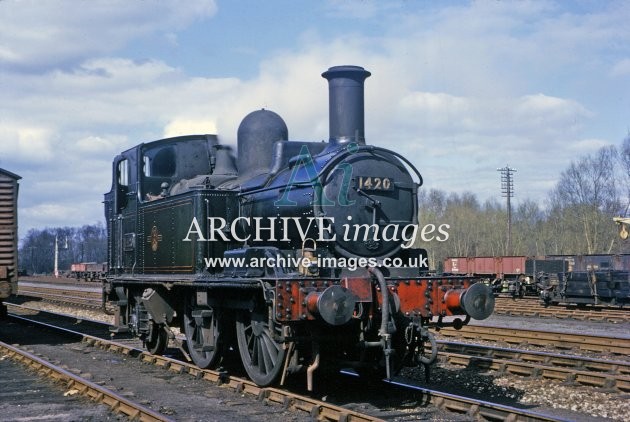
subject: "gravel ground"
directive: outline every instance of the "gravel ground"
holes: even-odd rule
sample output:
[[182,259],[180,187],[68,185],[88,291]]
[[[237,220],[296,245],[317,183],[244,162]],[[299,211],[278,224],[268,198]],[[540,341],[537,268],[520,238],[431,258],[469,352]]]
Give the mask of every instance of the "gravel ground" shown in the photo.
[[188,375],[181,375],[144,363],[137,359],[109,352],[81,343],[66,340],[53,333],[42,331],[38,332],[36,342],[33,338],[32,332],[26,333],[19,324],[8,323],[0,326],[0,338],[7,342],[27,345],[27,349],[58,365],[67,370],[167,416],[179,421],[216,421],[229,422],[252,421],[270,422],[285,421],[311,421],[310,414],[303,412],[295,412],[283,409],[280,405],[267,403],[230,389],[216,386]]
[[592,418],[607,418],[622,421],[628,420],[630,413],[630,395],[613,392],[607,392],[592,388],[566,385],[546,379],[532,379],[509,377],[497,377],[493,383],[502,388],[510,388],[523,392],[519,402],[525,404],[536,404],[555,409],[561,409],[570,410],[584,415],[584,420],[592,420]]
[[[48,331],[25,331],[20,324],[8,323],[0,326],[0,339],[11,343],[26,344],[26,348],[70,371],[179,421],[244,421],[248,420],[266,422],[291,421],[312,421],[311,415],[305,412],[285,410],[281,405],[258,400],[251,396],[239,393],[229,388],[222,388],[185,374],[181,375],[144,363],[137,359],[66,339]],[[391,389],[384,391],[381,382],[367,389],[362,380],[337,374],[329,378],[323,377],[315,381],[319,391],[311,396],[360,412],[371,414],[383,419],[398,422],[425,420],[458,421],[469,420],[431,406],[421,405],[412,391],[402,392]],[[304,377],[291,380],[291,390],[306,395]],[[243,377],[237,370],[229,371]],[[33,398],[33,404],[37,404],[38,398]]]
[[[521,377],[511,374],[505,375],[492,372],[482,373],[443,363],[440,368],[436,368],[432,375],[433,385],[437,388],[460,389],[463,395],[470,394],[478,398],[494,401],[517,407],[522,406],[539,408],[541,412],[562,416],[571,420],[588,421],[602,419],[625,421],[630,413],[630,394],[625,394],[614,391],[610,392],[599,388],[576,385],[568,385],[563,382],[545,379]],[[630,323],[613,323],[559,319],[494,315],[483,321],[474,321],[471,325],[508,327],[518,329],[530,329],[544,331],[556,331],[590,335],[613,336],[623,338],[630,338]],[[630,360],[630,356],[607,355],[575,350],[571,350],[564,353],[615,360]],[[504,344],[500,345],[506,347],[558,353],[558,350],[551,348],[547,349],[534,346],[512,346]],[[482,341],[456,340],[471,343],[492,345],[497,343]],[[424,376],[413,370],[409,377],[420,379]]]
[[49,380],[45,380],[24,366],[0,354],[0,415],[2,421],[77,421],[117,421],[127,419],[111,413],[106,405],[98,405],[79,395],[70,394],[58,385]]
[[556,331],[579,334],[592,335],[612,336],[624,338],[630,338],[630,322],[622,322],[616,323],[610,322],[584,321],[568,319],[557,319],[530,317],[498,315],[493,315],[487,319],[480,321],[472,320],[470,325],[487,326],[501,326],[507,328],[517,328],[533,330],[550,331]]
[[[528,408],[535,411],[575,421],[586,421],[612,419],[626,422],[630,413],[630,395],[617,392],[607,392],[601,389],[576,385],[568,385],[563,382],[538,378],[521,377],[510,374],[500,374],[493,371],[487,372],[446,364],[442,364],[432,370],[431,381],[428,387],[520,408]],[[403,374],[421,382],[424,378],[424,373],[416,370],[406,370]]]

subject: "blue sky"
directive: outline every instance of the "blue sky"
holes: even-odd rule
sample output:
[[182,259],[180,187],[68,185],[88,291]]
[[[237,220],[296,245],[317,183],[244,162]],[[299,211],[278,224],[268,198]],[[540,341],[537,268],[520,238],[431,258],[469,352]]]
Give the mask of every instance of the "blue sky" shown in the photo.
[[424,175],[425,187],[455,192],[472,191],[481,199],[500,198],[498,166],[516,167],[516,202],[528,198],[542,203],[567,164],[606,145],[619,145],[630,129],[630,1],[487,1],[473,2],[385,1],[142,1],[0,0],[0,167],[21,175],[20,236],[32,227],[88,225],[103,220],[102,194],[109,190],[111,161],[117,153],[141,142],[179,134],[216,132],[223,143],[234,144],[239,121],[252,110],[264,107],[279,113],[287,123],[291,140],[327,139],[327,84],[319,75],[330,66],[344,64],[362,65],[373,74],[366,82],[366,142],[393,149],[409,157]]

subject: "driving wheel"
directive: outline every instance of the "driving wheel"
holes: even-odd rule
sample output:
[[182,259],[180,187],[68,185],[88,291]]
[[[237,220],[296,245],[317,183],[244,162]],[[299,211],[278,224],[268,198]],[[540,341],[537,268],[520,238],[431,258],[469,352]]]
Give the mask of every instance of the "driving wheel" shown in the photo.
[[266,310],[262,312],[255,310],[251,312],[243,311],[237,316],[236,329],[240,356],[245,369],[250,378],[259,386],[267,386],[275,382],[282,370],[286,351],[274,338],[274,329],[276,334],[280,334],[280,327],[274,325],[270,326],[268,314]]
[[207,368],[215,366],[218,362],[221,356],[220,348],[221,334],[218,311],[211,307],[188,306],[184,315],[184,327],[188,349],[191,358],[196,365],[201,368]]

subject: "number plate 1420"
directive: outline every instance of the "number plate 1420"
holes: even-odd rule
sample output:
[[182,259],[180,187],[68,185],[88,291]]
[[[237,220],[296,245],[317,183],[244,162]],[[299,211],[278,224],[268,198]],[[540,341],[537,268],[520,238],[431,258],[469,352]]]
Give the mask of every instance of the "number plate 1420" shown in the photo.
[[383,177],[361,176],[356,178],[356,188],[362,190],[366,191],[371,190],[392,191],[394,188],[394,182],[391,178]]

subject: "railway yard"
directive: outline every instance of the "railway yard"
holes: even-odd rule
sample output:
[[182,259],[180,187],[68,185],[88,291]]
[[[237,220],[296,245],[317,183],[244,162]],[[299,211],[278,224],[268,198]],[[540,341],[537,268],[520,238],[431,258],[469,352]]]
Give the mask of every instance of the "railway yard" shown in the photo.
[[[105,225],[30,230],[18,249],[18,175],[0,168],[0,420],[272,421],[567,421],[628,420],[630,409],[630,254],[610,243],[608,255],[466,256],[471,249],[483,251],[482,238],[495,252],[497,236],[467,230],[469,224],[488,220],[470,212],[445,197],[440,212],[429,211],[434,193],[422,195],[423,175],[406,154],[365,141],[364,82],[373,74],[360,65],[331,66],[321,74],[328,84],[329,141],[291,140],[286,122],[278,113],[262,108],[244,115],[236,134],[236,150],[213,134],[180,135],[128,145],[111,159],[111,189],[102,196]],[[507,189],[508,233],[505,253],[511,253],[511,168],[503,168],[501,181]],[[431,241],[446,242],[450,236],[464,239],[452,248],[463,256],[446,256],[446,243],[430,254],[423,245]],[[585,228],[587,249],[571,242],[571,250],[601,250]],[[566,250],[553,228],[554,247],[541,245],[539,250]],[[630,219],[620,218],[620,237],[627,240]],[[563,209],[549,224],[574,215]],[[447,217],[459,224],[436,224]],[[630,138],[623,146],[630,157]]]
[[13,406],[32,417],[47,408],[41,418],[77,420],[116,420],[128,418],[140,420],[397,420],[625,420],[630,411],[630,312],[625,309],[544,307],[532,299],[518,300],[498,298],[495,314],[490,318],[459,330],[443,329],[438,337],[439,363],[431,368],[430,383],[426,383],[424,370],[407,368],[387,383],[380,380],[359,378],[350,370],[340,374],[323,374],[316,378],[316,391],[308,394],[301,385],[262,388],[247,380],[243,371],[227,359],[219,371],[201,370],[186,361],[186,352],[180,347],[184,337],[179,334],[163,357],[147,354],[139,341],[123,334],[111,335],[107,327],[114,318],[103,311],[101,287],[98,283],[78,283],[72,279],[49,279],[25,278],[20,281],[18,295],[8,302],[10,321],[0,326],[0,360],[4,373],[1,406]]

